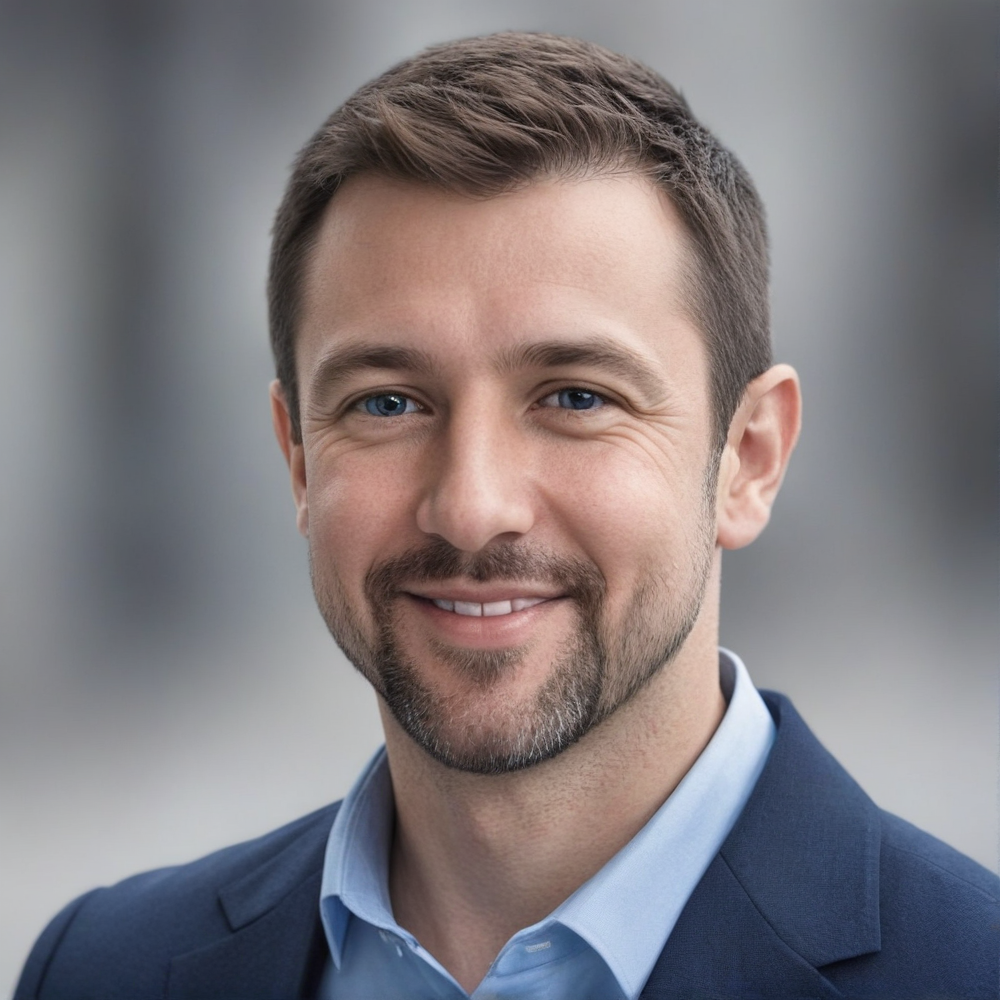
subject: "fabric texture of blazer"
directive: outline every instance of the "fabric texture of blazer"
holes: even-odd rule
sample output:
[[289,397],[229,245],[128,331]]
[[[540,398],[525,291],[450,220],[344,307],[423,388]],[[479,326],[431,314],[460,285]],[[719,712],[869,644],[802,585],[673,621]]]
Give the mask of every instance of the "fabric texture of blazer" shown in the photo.
[[[1000,880],[984,868],[904,821],[879,810],[815,738],[784,696],[762,691],[778,730],[767,764],[741,816],[688,901],[641,995],[642,1000],[694,1000],[698,998],[937,998],[986,1000],[1000,996]],[[191,864],[150,872],[82,896],[61,912],[40,936],[23,970],[14,1000],[247,1000],[313,997],[328,953],[317,907],[325,845],[338,805],[332,805],[259,839],[222,850]]]

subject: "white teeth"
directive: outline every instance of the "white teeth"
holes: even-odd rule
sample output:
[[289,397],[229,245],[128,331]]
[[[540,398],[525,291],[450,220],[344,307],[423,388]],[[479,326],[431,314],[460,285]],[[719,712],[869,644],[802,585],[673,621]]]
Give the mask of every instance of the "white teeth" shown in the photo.
[[482,616],[500,616],[510,614],[512,610],[512,601],[497,601],[499,602],[484,603],[482,606]]
[[510,602],[513,611],[520,611],[541,603],[546,599],[540,598],[522,598],[520,599],[515,599]]
[[474,602],[454,601],[443,599],[433,599],[432,603],[443,610],[450,611],[461,615],[478,617],[483,616],[489,617],[502,616],[529,608],[544,602],[545,598],[518,598],[507,601],[490,602],[482,604]]

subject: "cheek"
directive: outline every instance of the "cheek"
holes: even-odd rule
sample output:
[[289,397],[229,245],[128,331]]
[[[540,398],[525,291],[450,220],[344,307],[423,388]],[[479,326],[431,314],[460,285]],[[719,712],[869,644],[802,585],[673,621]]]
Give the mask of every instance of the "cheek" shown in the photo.
[[705,546],[705,508],[703,475],[698,462],[679,463],[651,462],[648,448],[601,445],[586,456],[574,456],[573,460],[560,462],[551,456],[546,469],[544,493],[558,532],[569,535],[574,545],[601,569],[607,581],[609,602],[633,588],[651,575],[664,576],[682,582]]
[[372,565],[387,556],[397,554],[410,538],[413,499],[406,485],[415,480],[397,465],[371,462],[363,449],[330,459],[319,460],[308,470],[307,487],[309,514],[309,540],[314,570],[325,574],[336,573],[348,590],[360,592],[364,577]]

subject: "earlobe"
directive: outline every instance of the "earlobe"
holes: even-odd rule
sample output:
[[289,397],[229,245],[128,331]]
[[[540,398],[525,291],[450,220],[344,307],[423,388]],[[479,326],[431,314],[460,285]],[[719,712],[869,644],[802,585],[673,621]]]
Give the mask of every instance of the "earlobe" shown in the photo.
[[720,468],[717,508],[717,542],[722,548],[735,549],[748,545],[760,535],[767,523],[799,432],[801,419],[801,395],[797,373],[790,366],[781,364],[773,367],[750,383],[731,423],[726,448]]
[[286,397],[279,381],[275,379],[270,385],[270,398],[273,428],[280,448],[288,465],[291,479],[291,486],[297,514],[297,528],[303,536],[308,537],[308,509],[304,449],[301,441],[296,440]]

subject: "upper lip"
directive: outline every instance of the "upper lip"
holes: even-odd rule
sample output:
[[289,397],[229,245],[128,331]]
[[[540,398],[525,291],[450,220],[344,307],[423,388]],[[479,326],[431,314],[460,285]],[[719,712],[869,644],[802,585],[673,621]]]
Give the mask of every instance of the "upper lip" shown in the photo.
[[565,596],[562,592],[547,587],[529,583],[519,584],[515,583],[471,585],[442,583],[411,586],[400,588],[407,594],[429,600],[442,600],[484,604],[512,600],[518,598],[533,598],[547,600]]

